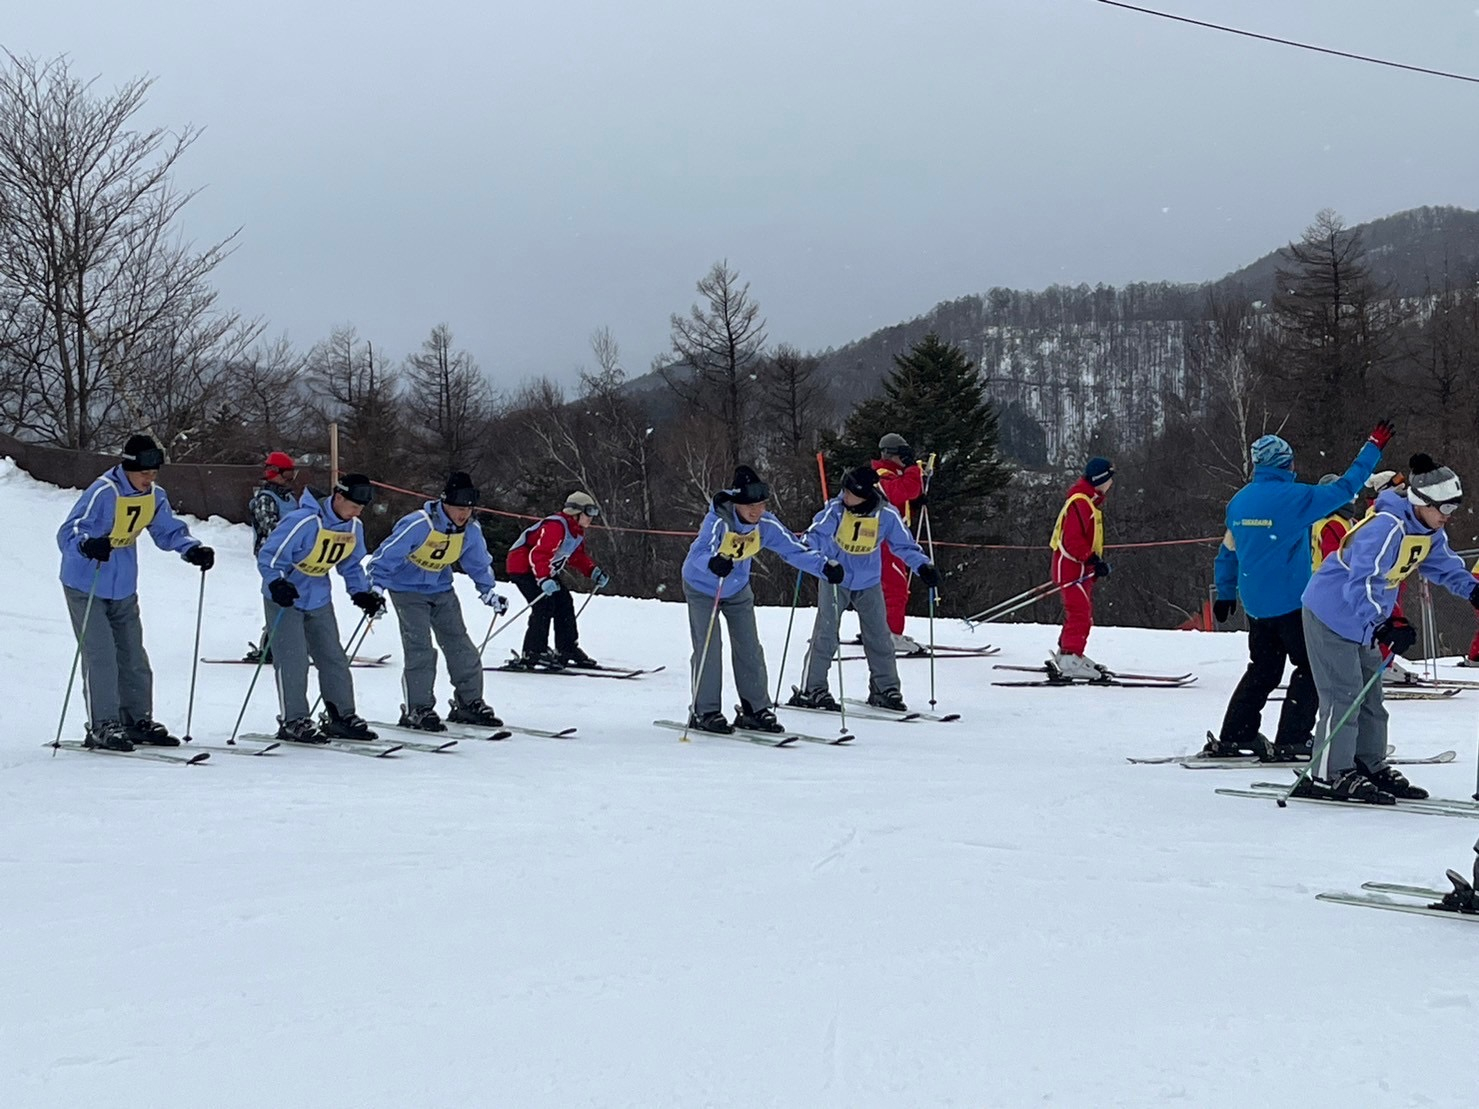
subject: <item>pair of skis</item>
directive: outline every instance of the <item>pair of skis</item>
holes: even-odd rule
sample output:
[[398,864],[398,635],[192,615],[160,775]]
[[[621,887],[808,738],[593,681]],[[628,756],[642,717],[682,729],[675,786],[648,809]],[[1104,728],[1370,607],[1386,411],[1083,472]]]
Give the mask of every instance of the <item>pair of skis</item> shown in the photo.
[[483,666],[484,671],[538,674],[554,674],[625,680],[629,680],[657,673],[666,669],[665,664],[652,668],[640,668],[611,666],[579,667],[575,666],[557,667],[536,666],[531,668],[522,664],[521,656],[516,652],[511,652],[511,657],[509,661],[497,666]]
[[806,742],[834,746],[843,746],[852,742],[856,737],[848,732],[832,737],[817,736],[788,729],[779,733],[737,728],[732,733],[721,733],[685,726],[681,721],[660,719],[653,721],[654,726],[673,731],[686,732],[689,738],[716,738],[727,739],[775,748],[789,748],[801,742]]
[[[1190,754],[1146,757],[1127,757],[1127,762],[1137,765],[1161,765],[1174,764],[1189,769],[1236,769],[1254,766],[1277,768],[1299,768],[1308,764],[1308,760],[1294,760],[1282,761],[1264,760],[1253,754],[1221,757],[1205,755],[1202,751]],[[1449,750],[1432,756],[1411,758],[1392,758],[1394,749],[1389,745],[1387,749],[1387,763],[1398,765],[1422,765],[1451,763],[1456,759],[1456,752]],[[1206,734],[1208,742],[1217,742],[1212,733]]]
[[[1348,809],[1409,812],[1414,814],[1479,819],[1479,802],[1471,800],[1432,798],[1418,800],[1397,798],[1394,805],[1377,805],[1368,803],[1344,801],[1321,797],[1304,797],[1295,795],[1287,798],[1287,802]],[[1290,786],[1286,783],[1255,782],[1247,789],[1215,789],[1217,795],[1266,800],[1276,800],[1284,796]]]
[[1197,681],[1195,674],[1168,675],[1105,671],[1102,679],[1067,678],[1046,665],[1037,667],[995,664],[992,669],[1045,675],[1037,680],[1005,681],[992,682],[994,686],[1011,687],[1071,686],[1107,686],[1137,688],[1182,688]]
[[[1364,893],[1356,894],[1333,891],[1317,894],[1319,900],[1385,910],[1445,917],[1479,923],[1479,898],[1474,885],[1479,882],[1479,859],[1475,860],[1472,881],[1450,868],[1445,873],[1451,888],[1446,890],[1384,882],[1365,882],[1361,887]],[[1479,856],[1479,842],[1474,849]]]
[[[352,668],[379,668],[388,665],[392,655],[386,654],[379,656],[365,656],[357,655],[350,659],[349,663]],[[207,658],[201,657],[200,662],[207,664],[242,665],[256,666],[259,660],[244,658]]]
[[[895,654],[897,660],[916,659],[927,660],[932,657],[937,660],[956,658],[966,659],[991,657],[1002,652],[1000,647],[987,645],[977,648],[937,646],[932,651],[923,645],[920,651]],[[849,654],[841,656],[843,661],[854,661],[867,659],[865,654]]]

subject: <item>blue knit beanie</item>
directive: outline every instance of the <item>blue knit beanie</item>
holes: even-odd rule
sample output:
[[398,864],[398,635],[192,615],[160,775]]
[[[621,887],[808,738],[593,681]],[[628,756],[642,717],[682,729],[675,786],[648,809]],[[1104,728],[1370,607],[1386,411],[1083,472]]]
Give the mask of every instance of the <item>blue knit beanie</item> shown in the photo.
[[1253,443],[1251,449],[1251,461],[1256,466],[1267,466],[1279,469],[1291,469],[1293,461],[1293,451],[1289,444],[1278,435],[1263,435]]
[[1084,477],[1093,485],[1100,485],[1112,478],[1115,472],[1113,467],[1108,459],[1097,457],[1090,458],[1084,469]]

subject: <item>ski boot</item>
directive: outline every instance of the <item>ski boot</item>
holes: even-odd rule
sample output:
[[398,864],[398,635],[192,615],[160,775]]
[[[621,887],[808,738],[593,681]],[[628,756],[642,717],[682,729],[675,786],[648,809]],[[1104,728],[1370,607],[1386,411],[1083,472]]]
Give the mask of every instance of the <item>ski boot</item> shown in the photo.
[[1380,789],[1357,768],[1343,773],[1332,783],[1309,776],[1302,778],[1293,791],[1292,796],[1351,803],[1381,805],[1395,805],[1396,797]]
[[108,750],[127,752],[135,750],[135,745],[127,736],[123,727],[119,722],[110,720],[96,723],[88,726],[83,742],[85,747]]
[[901,657],[923,657],[929,655],[929,650],[910,636],[903,634],[894,634],[892,637],[895,654]]
[[1413,786],[1402,773],[1389,766],[1381,766],[1375,770],[1368,768],[1361,759],[1356,758],[1357,770],[1378,789],[1399,799],[1416,800],[1424,800],[1430,796],[1428,791],[1420,787]]
[[736,706],[736,715],[733,726],[735,730],[745,730],[772,733],[783,733],[786,729],[779,723],[775,713],[769,706],[754,708],[749,702],[742,700],[740,705]]
[[275,737],[280,741],[319,745],[328,743],[329,739],[320,733],[313,721],[307,717],[288,719],[279,718],[279,728]]
[[327,738],[357,741],[375,741],[379,736],[371,729],[363,718],[353,713],[341,714],[336,707],[326,702],[325,710],[320,719],[320,729]]
[[1290,745],[1280,744],[1276,742],[1271,743],[1260,735],[1260,742],[1265,745],[1265,751],[1258,754],[1261,762],[1310,762],[1312,749],[1309,741]]
[[1273,748],[1267,738],[1259,734],[1254,742],[1244,744],[1224,740],[1209,730],[1206,734],[1206,743],[1199,753],[1200,757],[1209,759],[1228,758],[1243,758],[1255,755],[1262,759]]
[[[1445,873],[1454,888],[1443,897],[1441,901],[1430,905],[1429,908],[1440,909],[1470,915],[1479,915],[1479,896],[1476,892],[1474,885],[1452,869],[1448,869]],[[1479,860],[1476,860],[1475,869],[1476,873],[1475,878],[1479,881]]]
[[811,709],[819,709],[832,712],[841,712],[841,707],[825,687],[813,690],[801,690],[793,687],[793,695],[787,702],[788,706]]
[[167,729],[147,716],[133,721],[126,726],[125,733],[130,742],[137,746],[146,745],[150,746],[171,747],[180,746],[180,739],[168,733]]
[[260,664],[264,666],[271,665],[272,658],[270,649],[265,650],[261,644],[250,644],[242,661],[247,663]]
[[556,671],[564,669],[564,665],[556,655],[547,648],[539,648],[524,651],[519,657],[508,664],[508,669],[533,672],[541,670],[550,671]]
[[713,711],[701,714],[695,713],[690,714],[687,725],[689,729],[719,734],[732,734],[735,730],[721,712]]
[[867,705],[899,712],[908,712],[907,706],[899,689],[885,690],[879,689],[870,681]]
[[1054,651],[1045,664],[1051,679],[1062,682],[1072,681],[1103,682],[1108,680],[1108,675],[1101,666],[1084,655],[1067,653],[1062,651]]
[[447,718],[448,722],[482,727],[497,728],[502,727],[503,722],[489,705],[481,699],[465,702],[455,699],[450,702],[451,707]]
[[413,707],[402,705],[398,726],[404,728],[435,733],[447,731],[433,706]]
[[565,667],[589,669],[600,669],[600,664],[581,649],[577,647],[559,654],[559,660]]

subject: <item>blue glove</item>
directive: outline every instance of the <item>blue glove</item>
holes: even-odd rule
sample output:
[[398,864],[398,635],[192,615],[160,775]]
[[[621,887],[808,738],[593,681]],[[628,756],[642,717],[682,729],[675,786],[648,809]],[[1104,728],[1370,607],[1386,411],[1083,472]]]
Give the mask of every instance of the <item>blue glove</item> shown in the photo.
[[539,587],[545,596],[551,596],[560,591],[561,587],[560,583],[552,577],[541,580],[539,583]]
[[603,589],[611,580],[609,575],[598,567],[596,567],[591,570],[590,578],[596,590]]
[[484,604],[493,609],[496,616],[504,616],[508,610],[508,601],[491,587],[479,594],[480,599]]

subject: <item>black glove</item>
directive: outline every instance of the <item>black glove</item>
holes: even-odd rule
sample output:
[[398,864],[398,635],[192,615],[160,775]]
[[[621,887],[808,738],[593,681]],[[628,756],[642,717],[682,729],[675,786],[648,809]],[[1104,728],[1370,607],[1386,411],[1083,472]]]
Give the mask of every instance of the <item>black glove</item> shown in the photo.
[[185,551],[183,557],[186,562],[199,567],[203,572],[212,568],[214,564],[214,552],[212,548],[199,543]]
[[937,588],[939,581],[939,574],[933,563],[925,563],[916,571],[916,575],[922,584],[931,589]]
[[845,571],[839,561],[829,559],[823,564],[822,575],[829,584],[839,585],[844,581]]
[[1479,610],[1479,583],[1477,583],[1471,592],[1468,599],[1472,606]]
[[1111,564],[1096,555],[1091,555],[1088,562],[1088,566],[1092,569],[1095,578],[1103,578],[1109,576],[1111,572]]
[[299,596],[299,592],[293,584],[285,579],[276,579],[269,584],[268,590],[272,600],[281,607],[286,608],[291,607]]
[[[1219,623],[1225,623],[1236,613],[1238,606],[1237,599],[1227,600],[1218,599],[1213,602],[1213,612],[1215,620]],[[1479,584],[1476,584],[1476,591],[1479,591]]]
[[351,602],[372,619],[379,616],[385,611],[386,603],[383,596],[375,592],[367,590],[351,594]]
[[1417,632],[1404,617],[1391,616],[1376,629],[1375,636],[1376,642],[1386,645],[1395,654],[1399,655],[1416,644]]
[[709,559],[707,564],[709,571],[721,579],[727,577],[734,568],[733,560],[723,555],[714,555]]
[[80,552],[87,558],[100,562],[107,562],[111,555],[112,548],[110,539],[106,537],[93,537],[82,541],[79,545]]

